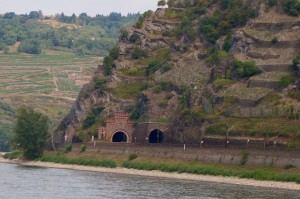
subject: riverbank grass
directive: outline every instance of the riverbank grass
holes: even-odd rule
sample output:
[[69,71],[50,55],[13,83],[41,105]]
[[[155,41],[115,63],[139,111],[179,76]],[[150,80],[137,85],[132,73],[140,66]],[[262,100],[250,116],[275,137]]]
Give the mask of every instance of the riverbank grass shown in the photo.
[[132,169],[145,170],[149,171],[156,170],[164,172],[185,173],[201,175],[223,176],[268,181],[266,180],[286,182],[295,182],[300,184],[300,169],[292,166],[283,168],[277,167],[253,167],[242,165],[234,165],[214,164],[202,163],[195,161],[189,161],[170,159],[151,157],[152,158],[139,156],[135,154],[124,155],[118,154],[104,154],[96,152],[92,153],[83,152],[79,153],[75,152],[65,153],[59,153],[47,152],[41,159],[41,161],[68,164],[115,168],[118,167]]
[[61,155],[46,155],[41,158],[40,157],[40,161],[45,162],[51,162],[63,164],[70,164],[88,166],[103,167],[112,168],[116,168],[117,166],[116,162],[115,162],[111,160],[106,160],[92,159],[80,158],[82,157],[72,158]]
[[157,170],[165,172],[170,172],[185,173],[205,175],[222,176],[234,177],[251,179],[267,181],[295,182],[300,184],[300,174],[278,173],[268,170],[268,168],[252,169],[248,169],[244,168],[238,170],[234,168],[223,168],[216,165],[196,165],[174,164],[158,164],[146,162],[134,162],[126,161],[123,163],[123,167],[131,169],[146,170],[150,171],[153,170]]

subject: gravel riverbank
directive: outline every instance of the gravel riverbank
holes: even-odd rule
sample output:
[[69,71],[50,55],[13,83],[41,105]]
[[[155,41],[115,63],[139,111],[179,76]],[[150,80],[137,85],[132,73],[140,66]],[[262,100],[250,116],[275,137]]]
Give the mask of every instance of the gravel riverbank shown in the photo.
[[190,180],[201,181],[222,183],[238,185],[247,186],[260,187],[265,188],[280,189],[293,190],[300,191],[300,184],[289,182],[264,181],[259,181],[251,179],[244,179],[232,177],[215,176],[203,175],[198,175],[182,173],[170,173],[158,171],[148,171],[131,169],[123,168],[112,168],[96,167],[76,165],[70,165],[60,164],[48,162],[30,161],[8,160],[0,158],[0,163],[8,163],[19,164],[25,166],[33,166],[42,167],[63,169],[67,169],[97,172],[114,173],[145,176],[161,177],[177,179]]

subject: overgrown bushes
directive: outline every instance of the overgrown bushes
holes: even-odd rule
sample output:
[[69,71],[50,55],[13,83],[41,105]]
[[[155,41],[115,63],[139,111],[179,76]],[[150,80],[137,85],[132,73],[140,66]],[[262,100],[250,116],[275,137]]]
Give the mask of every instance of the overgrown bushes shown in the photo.
[[91,111],[91,112],[86,118],[83,123],[83,128],[87,128],[91,126],[95,123],[97,118],[99,115],[104,109],[104,107],[103,106],[99,106],[95,108]]
[[131,169],[147,170],[151,171],[152,170],[159,170],[165,172],[169,172],[188,173],[205,175],[222,176],[230,176],[242,178],[248,178],[258,180],[270,180],[288,182],[295,182],[300,183],[300,174],[279,174],[274,172],[268,171],[262,169],[244,170],[240,170],[228,168],[229,169],[223,168],[218,168],[217,166],[195,165],[171,164],[157,164],[145,162],[131,162],[127,161],[123,163],[123,167]]
[[159,70],[163,73],[166,72],[172,68],[172,65],[165,63],[163,63],[157,60],[153,60],[155,61],[151,61],[146,69],[146,75],[148,76],[155,73],[155,72]]
[[45,155],[47,156],[43,156],[40,160],[44,162],[51,162],[65,164],[72,164],[77,165],[92,166],[101,167],[116,168],[117,166],[115,162],[110,160],[98,160],[92,159],[74,158],[70,158],[60,155]]
[[254,61],[250,61],[242,62],[236,59],[232,62],[233,69],[234,68],[236,70],[239,77],[248,77],[252,76],[261,72],[261,69],[257,66],[256,65]]
[[296,77],[293,75],[285,75],[287,76],[283,76],[279,81],[278,85],[282,88],[284,88],[296,81]]
[[132,53],[132,58],[134,59],[138,59],[142,57],[147,57],[148,55],[148,54],[147,50],[139,48],[140,47],[135,47]]

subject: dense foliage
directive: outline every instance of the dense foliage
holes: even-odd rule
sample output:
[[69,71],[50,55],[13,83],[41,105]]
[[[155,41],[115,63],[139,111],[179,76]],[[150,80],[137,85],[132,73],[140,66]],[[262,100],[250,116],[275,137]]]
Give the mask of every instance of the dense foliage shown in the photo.
[[26,159],[35,159],[41,157],[43,154],[43,150],[46,144],[48,136],[48,118],[40,113],[33,110],[32,108],[23,106],[24,107],[20,107],[17,113],[17,123],[15,128],[14,143],[15,147],[22,150]]
[[104,107],[100,106],[95,108],[92,111],[87,117],[84,121],[83,126],[85,128],[87,128],[93,125],[96,121],[96,120],[101,112],[104,110]]
[[234,60],[232,64],[234,69],[238,70],[237,71],[238,76],[243,77],[248,77],[252,76],[261,72],[261,69],[257,66],[256,65],[254,61],[250,61],[242,62],[238,60]]
[[[94,17],[90,17],[85,12],[76,17],[75,13],[71,16],[67,16],[63,13],[52,17],[47,17],[43,16],[42,12],[33,11],[28,14],[22,15],[17,15],[13,12],[5,13],[0,19],[0,24],[1,28],[0,33],[0,50],[9,51],[9,46],[16,45],[18,48],[18,52],[21,52],[33,54],[40,54],[43,49],[51,49],[77,53],[79,55],[89,54],[96,55],[104,55],[118,40],[120,33],[120,29],[134,23],[140,15],[138,14],[129,14],[125,17],[118,13],[112,13],[107,16],[97,15]],[[62,26],[60,22],[64,23]]]

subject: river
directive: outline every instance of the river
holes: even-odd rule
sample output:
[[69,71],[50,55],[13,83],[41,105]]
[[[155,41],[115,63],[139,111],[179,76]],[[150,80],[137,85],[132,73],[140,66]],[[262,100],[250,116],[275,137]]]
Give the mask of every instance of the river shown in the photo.
[[242,198],[257,199],[261,198],[266,199],[300,199],[300,193],[295,191],[267,189],[223,184],[173,179],[120,174],[101,173],[71,170],[31,167],[27,167],[11,164],[4,164],[0,163],[0,198],[3,199],[93,199],[110,198],[114,199],[133,198],[162,198],[170,199],[181,198],[188,199],[192,198],[205,199],[238,199]]

